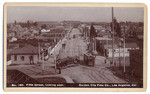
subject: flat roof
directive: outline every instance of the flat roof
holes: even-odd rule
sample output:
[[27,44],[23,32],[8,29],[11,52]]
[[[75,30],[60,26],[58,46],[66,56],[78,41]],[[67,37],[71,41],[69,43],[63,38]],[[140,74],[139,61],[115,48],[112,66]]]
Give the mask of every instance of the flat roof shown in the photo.
[[97,40],[113,40],[111,38],[105,37],[96,37]]
[[20,48],[18,48],[14,50],[9,54],[13,55],[23,55],[34,54],[38,54],[38,47],[35,47],[31,45],[25,45],[24,47]]

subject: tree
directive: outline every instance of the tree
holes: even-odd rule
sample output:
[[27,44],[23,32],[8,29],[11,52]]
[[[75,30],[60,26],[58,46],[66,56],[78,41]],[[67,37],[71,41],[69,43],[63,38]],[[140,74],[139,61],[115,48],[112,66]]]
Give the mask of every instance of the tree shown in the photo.
[[[114,18],[114,30],[119,37],[121,37],[121,28],[119,24],[120,23],[118,23],[116,18]],[[112,21],[111,23],[111,28],[112,26]]]
[[41,35],[41,30],[39,30],[39,35]]
[[7,30],[11,29],[10,28],[10,24],[7,24]]
[[34,26],[37,26],[37,22],[34,22]]
[[27,27],[30,28],[31,24],[29,20],[27,22]]
[[94,27],[92,23],[90,31],[90,37],[92,38],[96,36],[95,28]]
[[41,25],[41,29],[46,29],[47,25],[46,27],[46,24],[42,24],[44,25]]
[[16,26],[17,23],[15,19],[14,23]]
[[138,25],[139,27],[143,27],[143,22],[139,22]]

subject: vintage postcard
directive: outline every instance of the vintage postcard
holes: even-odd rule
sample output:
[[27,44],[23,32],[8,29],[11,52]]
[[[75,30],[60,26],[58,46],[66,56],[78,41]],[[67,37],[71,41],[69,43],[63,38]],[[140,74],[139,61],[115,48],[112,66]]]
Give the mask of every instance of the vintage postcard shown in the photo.
[[52,91],[56,92],[63,91],[75,92],[80,91],[93,91],[97,92],[106,91],[106,92],[115,91],[119,92],[122,91],[126,92],[133,91],[139,92],[146,91],[147,85],[147,8],[145,4],[133,4],[123,3],[125,4],[105,3],[5,3],[4,6],[4,72],[4,91]]

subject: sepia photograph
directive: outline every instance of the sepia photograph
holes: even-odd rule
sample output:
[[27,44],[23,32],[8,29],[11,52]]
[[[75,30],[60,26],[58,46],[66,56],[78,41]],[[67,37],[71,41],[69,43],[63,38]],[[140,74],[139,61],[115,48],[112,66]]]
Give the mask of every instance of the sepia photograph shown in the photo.
[[7,88],[49,88],[98,88],[106,88],[130,88],[141,89],[145,88],[146,83],[146,65],[147,63],[145,59],[146,42],[146,19],[146,8],[144,4],[130,5],[123,4],[123,6],[116,6],[104,4],[105,6],[101,5],[103,4],[98,5],[86,4],[82,6],[82,4],[69,4],[65,6],[54,4],[46,4],[44,7],[44,4],[33,4],[33,6],[30,4],[15,4],[7,3],[4,8],[5,15],[4,16],[4,76],[4,87]]

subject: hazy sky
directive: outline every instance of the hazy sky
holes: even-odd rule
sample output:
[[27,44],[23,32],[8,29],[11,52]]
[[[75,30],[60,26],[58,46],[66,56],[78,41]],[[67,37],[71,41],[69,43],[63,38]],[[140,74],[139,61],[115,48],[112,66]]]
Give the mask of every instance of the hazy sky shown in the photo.
[[[104,22],[110,22],[112,17],[111,16],[111,7],[41,7],[17,6],[11,6],[7,7],[7,21],[10,22],[14,22],[15,20],[19,22],[20,21],[25,21],[29,20],[38,21],[62,21],[66,20],[83,21],[87,21]],[[119,21],[132,21],[137,22],[142,21],[143,23],[144,15],[144,8],[132,7],[127,8],[123,7],[122,8],[116,7],[114,9],[114,15],[117,19]]]

